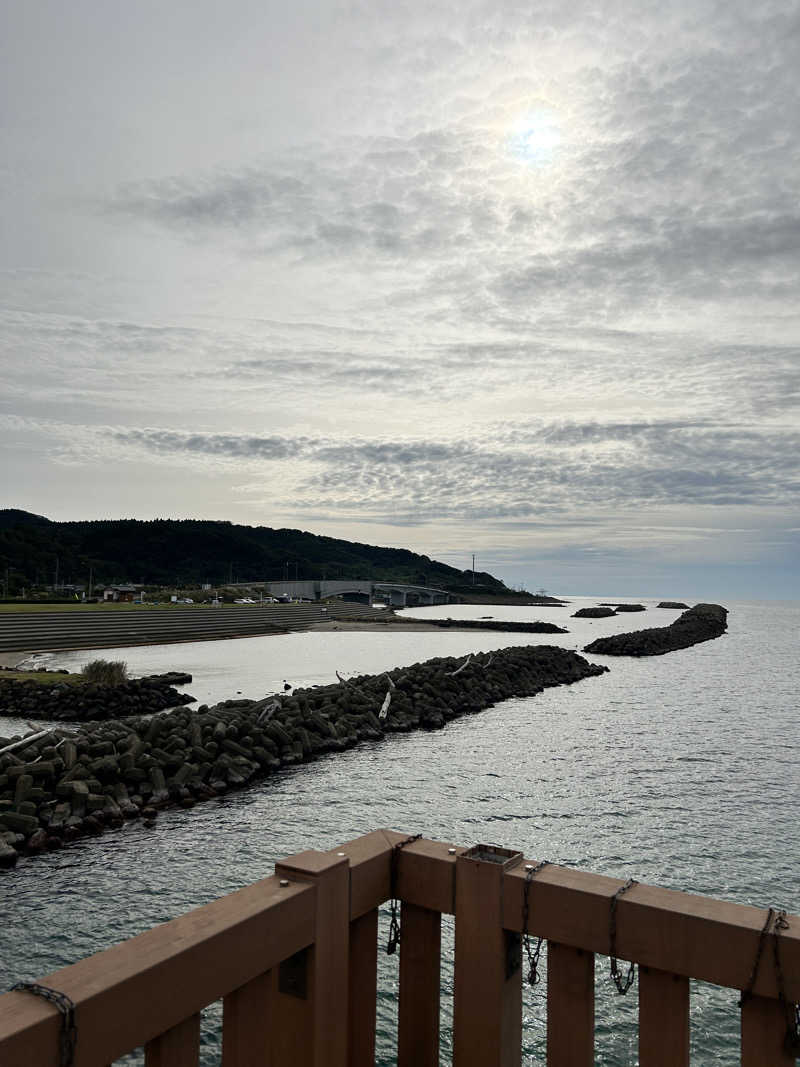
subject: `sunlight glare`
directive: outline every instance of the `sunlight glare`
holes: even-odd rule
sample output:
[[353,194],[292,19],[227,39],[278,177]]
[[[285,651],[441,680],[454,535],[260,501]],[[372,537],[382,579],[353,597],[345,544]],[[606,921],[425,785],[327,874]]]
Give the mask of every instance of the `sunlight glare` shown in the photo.
[[512,125],[509,138],[511,151],[519,160],[529,163],[548,163],[552,161],[554,154],[562,139],[561,131],[555,114],[550,111],[536,111],[518,120]]

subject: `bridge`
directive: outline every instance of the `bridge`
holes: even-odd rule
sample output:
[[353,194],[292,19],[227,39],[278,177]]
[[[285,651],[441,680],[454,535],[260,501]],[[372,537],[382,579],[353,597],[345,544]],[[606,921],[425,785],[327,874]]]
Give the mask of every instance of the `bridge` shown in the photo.
[[300,581],[280,581],[264,583],[265,592],[274,597],[287,595],[293,599],[319,600],[343,595],[360,595],[370,605],[376,596],[381,599],[386,598],[391,607],[424,606],[449,603],[458,599],[447,591],[426,586],[366,580],[304,580]]

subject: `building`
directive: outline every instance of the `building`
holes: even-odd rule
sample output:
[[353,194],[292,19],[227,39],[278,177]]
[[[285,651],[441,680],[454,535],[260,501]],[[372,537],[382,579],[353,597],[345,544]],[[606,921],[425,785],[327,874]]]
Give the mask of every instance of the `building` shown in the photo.
[[128,585],[112,585],[104,588],[102,594],[103,601],[124,602],[131,602],[142,599],[144,589],[140,586]]

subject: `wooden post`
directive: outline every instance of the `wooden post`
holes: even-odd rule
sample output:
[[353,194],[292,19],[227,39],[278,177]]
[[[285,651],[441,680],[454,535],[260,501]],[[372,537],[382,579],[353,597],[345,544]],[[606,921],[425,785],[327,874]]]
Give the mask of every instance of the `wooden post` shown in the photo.
[[688,1067],[690,1042],[689,1009],[689,979],[648,967],[639,967],[639,1067]]
[[440,957],[441,953],[441,914],[437,912],[403,902],[401,920],[398,1043],[398,1067],[438,1067],[439,1060]]
[[592,953],[549,941],[548,947],[547,1028],[547,1067],[594,1067],[594,957]]
[[375,1059],[377,989],[377,946],[378,910],[374,909],[350,922],[349,969],[349,980],[348,1067],[374,1067]]
[[197,1067],[199,1059],[199,1038],[200,1014],[195,1014],[147,1043],[145,1047],[145,1067]]
[[786,1052],[784,1045],[786,1030],[786,1020],[778,1000],[754,996],[745,1000],[741,1010],[741,1067],[795,1067],[796,1060],[794,1054]]
[[269,1051],[271,1020],[271,994],[272,976],[269,970],[223,998],[223,1028],[222,1059],[223,1067],[263,1067],[270,1062]]
[[276,875],[281,879],[311,883],[316,887],[314,943],[273,969],[272,994],[273,1009],[272,1052],[274,1064],[290,1064],[294,1067],[346,1067],[348,1051],[349,933],[349,863],[346,855],[309,851],[295,855],[276,865]]
[[521,1059],[522,1010],[521,993],[521,966],[518,935],[507,934],[503,925],[503,882],[505,870],[521,861],[521,854],[488,846],[477,846],[458,857],[456,864],[456,898],[453,1067],[519,1067]]

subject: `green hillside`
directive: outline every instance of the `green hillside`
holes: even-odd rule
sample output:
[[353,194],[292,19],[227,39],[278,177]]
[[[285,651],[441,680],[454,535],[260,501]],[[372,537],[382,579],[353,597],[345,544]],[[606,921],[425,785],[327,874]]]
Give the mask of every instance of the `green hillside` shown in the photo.
[[192,586],[197,584],[274,580],[285,578],[313,579],[368,578],[434,586],[455,591],[507,592],[503,583],[489,574],[477,572],[472,587],[472,574],[403,549],[378,547],[320,536],[298,530],[243,526],[221,521],[179,520],[113,520],[58,522],[16,509],[0,510],[0,569],[5,580],[7,569],[11,596],[32,585],[53,586],[58,573],[58,583],[86,584],[91,567],[94,583],[140,582],[144,584]]

